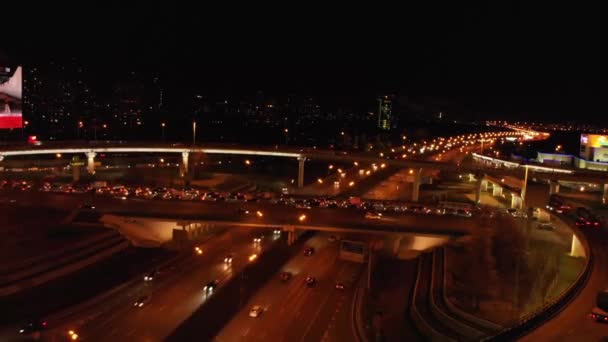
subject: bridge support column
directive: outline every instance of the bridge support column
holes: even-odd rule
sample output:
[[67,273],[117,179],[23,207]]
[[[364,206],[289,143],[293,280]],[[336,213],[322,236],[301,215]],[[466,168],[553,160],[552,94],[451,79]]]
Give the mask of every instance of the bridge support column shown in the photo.
[[608,204],[608,184],[604,184],[603,186],[602,203],[604,204]]
[[493,186],[492,195],[496,197],[497,196],[502,196],[503,190],[503,189],[500,185],[494,184]]
[[74,165],[73,164],[72,169],[73,182],[78,182],[80,179],[80,166],[76,165]]
[[518,209],[522,209],[522,201],[521,197],[517,196],[512,194],[511,201],[511,208]]
[[549,183],[549,195],[558,194],[560,189],[560,185],[558,181],[554,181],[552,179]]
[[575,234],[572,234],[572,238],[570,256],[575,257],[583,257],[585,256],[585,252],[583,247],[581,243]]
[[182,152],[182,158],[181,171],[181,175],[184,176],[187,174],[188,174],[188,170],[189,164],[188,165],[189,157],[189,152]]
[[471,173],[470,174],[469,172],[468,177],[469,182],[474,182],[475,180],[475,175]]
[[302,188],[304,184],[304,169],[305,165],[306,157],[298,157],[298,175],[297,184],[298,188]]
[[95,174],[95,158],[97,153],[92,151],[88,152],[86,152],[87,162],[87,170],[89,174]]
[[418,202],[419,200],[420,187],[422,179],[422,173],[423,169],[419,169],[414,171],[414,178],[412,186],[413,186],[412,191],[412,201],[414,202]]
[[[484,182],[484,178],[483,176],[479,176],[477,180],[477,184],[475,194],[475,203],[478,204],[480,203],[481,197],[481,193]],[[487,189],[487,181],[485,181],[486,187]]]
[[484,179],[482,179],[481,183],[480,187],[481,185],[481,191],[485,191],[484,192],[488,190],[488,181]]

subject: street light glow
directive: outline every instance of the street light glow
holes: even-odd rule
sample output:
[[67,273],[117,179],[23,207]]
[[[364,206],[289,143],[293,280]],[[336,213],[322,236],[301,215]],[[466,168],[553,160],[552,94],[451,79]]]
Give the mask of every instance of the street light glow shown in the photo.
[[302,222],[306,220],[307,216],[305,214],[301,214],[298,218],[299,221]]

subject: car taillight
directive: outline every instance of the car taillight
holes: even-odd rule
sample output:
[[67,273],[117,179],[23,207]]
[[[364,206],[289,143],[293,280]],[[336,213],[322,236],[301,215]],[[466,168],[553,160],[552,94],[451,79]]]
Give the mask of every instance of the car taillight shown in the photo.
[[599,226],[599,222],[594,222],[595,227],[596,226]]
[[42,324],[43,327],[46,327],[47,326],[47,322],[45,321],[43,321]]
[[587,225],[591,225],[591,222],[587,221],[586,223]]

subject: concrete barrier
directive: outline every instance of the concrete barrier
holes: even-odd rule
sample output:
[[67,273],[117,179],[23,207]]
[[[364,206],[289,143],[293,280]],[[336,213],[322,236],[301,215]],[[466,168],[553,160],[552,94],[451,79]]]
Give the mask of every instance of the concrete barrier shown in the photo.
[[428,338],[432,341],[451,341],[455,342],[454,340],[436,331],[433,327],[428,324],[418,311],[416,305],[417,292],[419,286],[421,265],[422,263],[420,256],[418,262],[418,270],[415,283],[409,312],[410,316],[416,327],[422,335]]
[[[455,319],[442,310],[437,304],[435,300],[435,293],[436,263],[437,253],[433,251],[432,275],[431,276],[430,291],[429,302],[431,313],[450,329],[459,333],[465,341],[478,341],[483,338],[485,334],[461,321]],[[443,270],[439,271],[443,273]]]

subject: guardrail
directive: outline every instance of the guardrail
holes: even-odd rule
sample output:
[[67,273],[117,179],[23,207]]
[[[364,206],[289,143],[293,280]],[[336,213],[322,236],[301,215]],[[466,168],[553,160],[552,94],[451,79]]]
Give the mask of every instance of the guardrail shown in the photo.
[[521,318],[518,324],[502,331],[495,335],[484,340],[485,341],[504,341],[515,340],[520,337],[525,335],[552,318],[565,308],[568,303],[575,298],[578,293],[583,289],[587,282],[592,271],[593,259],[593,255],[590,247],[587,241],[578,229],[570,227],[576,236],[582,243],[588,256],[583,272],[580,273],[576,281],[570,287],[554,300],[540,307],[536,310]]

